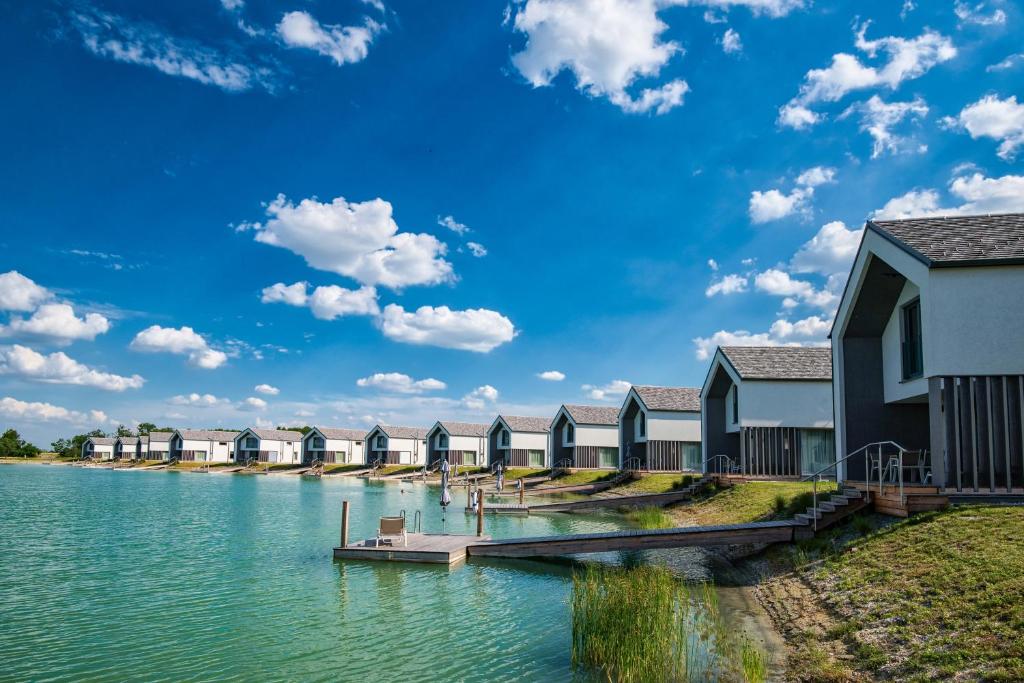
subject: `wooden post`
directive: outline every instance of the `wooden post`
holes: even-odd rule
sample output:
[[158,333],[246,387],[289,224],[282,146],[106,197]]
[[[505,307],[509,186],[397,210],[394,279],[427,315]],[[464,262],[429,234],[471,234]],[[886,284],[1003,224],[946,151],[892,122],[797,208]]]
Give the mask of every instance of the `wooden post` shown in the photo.
[[340,540],[342,549],[343,548],[347,547],[348,543],[349,519],[349,501],[343,501],[341,527],[341,536]]
[[473,488],[471,484],[467,480],[467,502],[466,506],[467,510],[472,509],[472,492]]
[[524,480],[521,477],[518,481],[519,487],[519,502],[521,505],[524,504],[525,486]]
[[477,503],[477,536],[483,536],[483,525],[484,505],[482,492],[478,492]]

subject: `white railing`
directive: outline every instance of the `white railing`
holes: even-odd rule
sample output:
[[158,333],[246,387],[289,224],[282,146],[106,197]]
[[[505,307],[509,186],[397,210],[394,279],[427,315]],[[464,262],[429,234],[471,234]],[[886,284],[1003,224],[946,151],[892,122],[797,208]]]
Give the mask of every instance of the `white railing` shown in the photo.
[[735,459],[723,454],[719,454],[710,457],[703,461],[702,465],[703,467],[703,473],[708,474],[708,464],[713,461],[724,459],[728,465],[725,473],[732,473],[735,465]]
[[641,458],[637,456],[633,456],[623,461],[623,471],[629,472],[632,471],[639,471],[641,467]]

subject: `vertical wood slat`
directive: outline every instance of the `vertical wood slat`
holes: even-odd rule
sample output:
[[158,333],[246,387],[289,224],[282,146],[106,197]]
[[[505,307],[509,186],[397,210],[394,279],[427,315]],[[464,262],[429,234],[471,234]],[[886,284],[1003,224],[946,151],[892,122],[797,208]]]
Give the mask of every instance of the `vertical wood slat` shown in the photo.
[[975,378],[968,378],[969,387],[971,436],[972,465],[973,485],[973,492],[979,492],[978,470],[977,438],[976,401],[976,383]]
[[[1024,477],[1024,375],[1017,377],[1018,384],[1019,402],[1018,400],[1019,418],[1020,418],[1019,422],[1021,434],[1021,443],[1022,473],[1022,477]],[[1024,482],[1022,482],[1022,486],[1024,486]]]
[[989,487],[991,492],[995,492],[996,488],[995,454],[994,431],[995,426],[993,412],[992,378],[985,378],[986,412],[987,423],[986,427],[986,431],[988,450],[989,474]]
[[959,378],[954,378],[954,388],[953,392],[954,400],[954,423],[956,454],[956,469],[957,491],[961,493],[963,489],[962,474],[963,470],[962,457],[961,421],[962,417],[961,404],[961,382]]
[[1004,435],[1004,453],[1006,473],[1006,484],[1007,492],[1012,492],[1012,476],[1011,457],[1010,430],[1009,417],[1008,394],[1007,384],[1009,379],[1003,375],[1002,380],[1003,427]]

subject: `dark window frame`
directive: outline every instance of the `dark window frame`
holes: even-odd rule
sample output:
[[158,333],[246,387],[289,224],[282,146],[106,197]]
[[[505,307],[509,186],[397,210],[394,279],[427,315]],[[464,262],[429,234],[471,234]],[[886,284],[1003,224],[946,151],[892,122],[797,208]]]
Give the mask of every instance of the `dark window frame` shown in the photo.
[[901,360],[901,375],[902,381],[910,381],[923,377],[923,350],[920,297],[915,297],[900,307],[900,338]]
[[739,425],[738,406],[738,385],[734,384],[732,387],[732,416],[731,425]]

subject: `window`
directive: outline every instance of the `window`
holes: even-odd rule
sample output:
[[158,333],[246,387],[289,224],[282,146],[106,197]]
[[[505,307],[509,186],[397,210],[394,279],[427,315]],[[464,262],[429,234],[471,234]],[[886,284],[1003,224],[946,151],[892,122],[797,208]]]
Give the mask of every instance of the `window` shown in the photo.
[[501,430],[500,435],[499,442],[501,447],[507,448],[509,446],[510,438],[510,433],[506,430]]
[[325,440],[320,437],[313,437],[312,442],[312,448],[321,450],[325,448]]
[[739,421],[738,416],[738,386],[733,385],[732,390],[732,411],[731,420],[732,424],[736,425]]
[[682,469],[692,471],[701,471],[702,467],[702,463],[701,442],[684,442],[682,445]]
[[448,438],[446,434],[442,433],[438,435],[438,448],[448,448]]
[[642,410],[638,415],[638,435],[641,437],[646,437],[646,415]]
[[477,455],[475,451],[462,451],[462,465],[467,466],[476,465],[476,459]]
[[217,445],[223,446],[227,446],[227,442],[219,442],[219,444]]
[[[836,457],[834,441],[834,432],[830,430],[801,429],[799,433],[799,444],[801,456],[802,474],[810,475],[834,464]],[[834,475],[835,471],[833,467],[826,473]]]
[[254,450],[258,448],[258,439],[255,437],[247,437],[245,441],[245,449],[250,450]]
[[598,466],[602,468],[618,468],[618,448],[614,447],[598,447]]
[[531,468],[544,468],[544,450],[528,450],[528,463]]
[[357,446],[362,446],[362,441],[356,441],[355,444]]
[[920,299],[915,299],[903,307],[901,313],[902,379],[907,380],[921,377],[923,373],[923,362],[921,328],[921,322]]
[[383,435],[378,435],[376,438],[376,449],[382,449],[386,448],[386,437]]
[[570,423],[566,423],[565,428],[565,444],[574,444],[574,426]]

